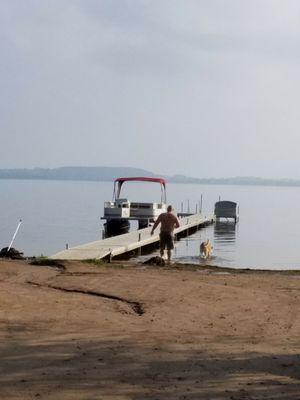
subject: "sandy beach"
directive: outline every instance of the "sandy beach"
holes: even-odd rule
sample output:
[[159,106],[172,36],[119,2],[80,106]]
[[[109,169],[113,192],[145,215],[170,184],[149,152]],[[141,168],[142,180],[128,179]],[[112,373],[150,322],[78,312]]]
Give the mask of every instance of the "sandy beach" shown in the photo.
[[300,399],[300,323],[299,319],[300,293],[300,274],[296,272],[237,271],[191,266],[152,267],[143,265],[115,264],[95,265],[91,263],[69,262],[57,267],[30,265],[28,261],[1,260],[0,265],[0,289],[1,353],[0,398],[4,400],[21,399],[77,400],[180,399],[229,399],[233,400],[266,399]]

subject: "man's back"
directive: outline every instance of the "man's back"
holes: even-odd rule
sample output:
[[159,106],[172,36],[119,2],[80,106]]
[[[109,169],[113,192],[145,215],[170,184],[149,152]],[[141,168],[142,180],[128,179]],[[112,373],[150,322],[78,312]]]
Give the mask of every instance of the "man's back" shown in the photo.
[[172,213],[172,207],[170,204],[167,208],[167,212],[160,214],[155,222],[151,231],[151,236],[159,223],[161,223],[160,242],[160,253],[163,258],[165,246],[167,247],[168,255],[169,262],[171,258],[171,251],[174,247],[174,241],[173,232],[175,227],[177,228],[180,226],[178,218]]
[[173,233],[175,227],[179,227],[179,222],[176,216],[170,212],[161,213],[157,221],[157,224],[155,225],[158,225],[158,223],[161,223],[161,232],[172,233]]

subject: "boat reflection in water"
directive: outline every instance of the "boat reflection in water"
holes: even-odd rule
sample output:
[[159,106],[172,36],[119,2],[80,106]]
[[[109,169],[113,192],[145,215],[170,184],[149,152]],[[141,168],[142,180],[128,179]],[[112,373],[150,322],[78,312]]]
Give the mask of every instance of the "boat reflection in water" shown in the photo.
[[219,250],[226,251],[226,247],[228,252],[232,252],[234,247],[232,246],[235,244],[236,240],[236,229],[237,225],[234,220],[230,220],[226,221],[222,220],[217,220],[214,227],[214,244],[215,250]]

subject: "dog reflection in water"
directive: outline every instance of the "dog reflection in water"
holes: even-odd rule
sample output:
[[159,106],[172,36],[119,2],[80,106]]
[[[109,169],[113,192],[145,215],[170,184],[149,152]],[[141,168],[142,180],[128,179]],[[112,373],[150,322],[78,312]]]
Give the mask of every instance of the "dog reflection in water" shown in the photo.
[[210,258],[212,251],[213,247],[210,242],[208,238],[206,241],[201,243],[200,248],[200,254],[201,258],[205,259]]

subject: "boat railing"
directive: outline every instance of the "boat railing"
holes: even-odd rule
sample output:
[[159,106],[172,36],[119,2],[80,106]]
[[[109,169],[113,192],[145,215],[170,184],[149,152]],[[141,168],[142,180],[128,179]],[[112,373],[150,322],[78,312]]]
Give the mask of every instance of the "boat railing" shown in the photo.
[[129,208],[130,206],[130,204],[128,203],[123,202],[125,203],[108,202],[105,202],[104,205],[105,208]]
[[144,209],[153,208],[153,204],[147,203],[131,203],[130,208],[133,209]]
[[130,204],[130,208],[142,209],[143,208],[157,209],[161,209],[166,205],[163,203],[145,203],[133,202]]
[[105,202],[104,205],[105,208],[108,208],[115,207],[115,202]]

